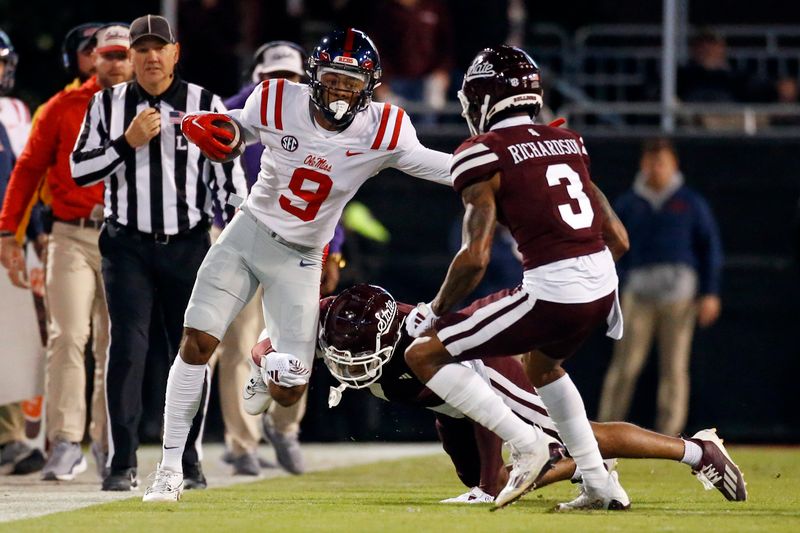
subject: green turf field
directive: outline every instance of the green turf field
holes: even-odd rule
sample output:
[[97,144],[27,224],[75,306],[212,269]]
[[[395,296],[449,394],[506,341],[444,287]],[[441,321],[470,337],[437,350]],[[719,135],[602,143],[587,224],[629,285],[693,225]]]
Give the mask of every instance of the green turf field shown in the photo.
[[330,531],[423,532],[489,531],[568,532],[601,531],[703,531],[707,532],[764,531],[800,532],[800,449],[762,448],[732,448],[732,454],[744,471],[750,498],[746,503],[729,503],[716,491],[704,491],[685,465],[666,462],[629,460],[620,462],[620,477],[632,500],[632,510],[624,513],[593,512],[564,515],[549,512],[556,502],[572,498],[576,488],[564,483],[531,493],[514,506],[491,514],[488,505],[460,506],[437,504],[439,499],[464,493],[445,456],[405,460],[237,485],[229,488],[185,493],[180,504],[143,504],[138,498],[29,520],[0,524],[1,532],[54,531],[67,533],[75,531],[187,532],[200,531],[271,532]]

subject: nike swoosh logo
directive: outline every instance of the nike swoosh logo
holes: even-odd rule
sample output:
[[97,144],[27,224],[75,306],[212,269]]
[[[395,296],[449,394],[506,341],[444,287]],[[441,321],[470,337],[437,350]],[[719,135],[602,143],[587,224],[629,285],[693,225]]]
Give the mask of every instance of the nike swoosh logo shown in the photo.
[[177,449],[179,448],[178,446],[170,447],[164,446],[164,449],[167,450]]
[[316,264],[313,262],[305,262],[303,261],[305,260],[301,259],[299,266],[302,267],[312,266]]
[[357,155],[361,155],[364,153],[362,152],[352,152],[349,150],[346,151],[346,156],[348,157]]

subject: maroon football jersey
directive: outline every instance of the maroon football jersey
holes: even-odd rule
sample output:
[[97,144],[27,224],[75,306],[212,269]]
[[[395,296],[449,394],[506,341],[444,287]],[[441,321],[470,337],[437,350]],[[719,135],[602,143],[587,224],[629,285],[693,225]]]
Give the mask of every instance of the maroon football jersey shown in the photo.
[[456,150],[451,161],[451,173],[456,191],[460,192],[470,184],[489,179],[497,172],[501,172],[501,184],[496,196],[498,221],[509,228],[523,257],[523,265],[526,270],[557,261],[599,252],[606,247],[602,235],[603,213],[590,184],[588,156],[581,138],[571,130],[540,125],[527,124],[501,128],[468,139]]

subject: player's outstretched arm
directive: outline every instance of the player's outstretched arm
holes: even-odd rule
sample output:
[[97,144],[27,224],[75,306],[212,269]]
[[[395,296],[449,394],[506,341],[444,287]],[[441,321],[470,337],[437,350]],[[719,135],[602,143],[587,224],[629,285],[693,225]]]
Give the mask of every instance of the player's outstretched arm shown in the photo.
[[495,195],[500,183],[500,173],[495,173],[491,179],[477,182],[466,187],[461,194],[466,209],[462,229],[462,247],[452,261],[444,282],[431,306],[435,315],[440,316],[454,307],[458,302],[471,293],[483,277],[491,256],[491,249],[496,223],[496,208]]
[[615,261],[616,261],[628,251],[630,247],[628,232],[611,206],[607,198],[604,194],[594,182],[591,183],[595,194],[602,207],[605,218],[602,230],[604,239],[610,250]]

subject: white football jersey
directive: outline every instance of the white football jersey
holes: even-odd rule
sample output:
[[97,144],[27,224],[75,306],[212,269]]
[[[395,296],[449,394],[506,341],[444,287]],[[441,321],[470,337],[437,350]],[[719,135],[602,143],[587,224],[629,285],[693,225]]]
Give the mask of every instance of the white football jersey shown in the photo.
[[0,120],[7,132],[13,150],[16,157],[19,157],[27,141],[31,127],[31,120],[30,113],[27,107],[23,102],[16,98],[8,97],[0,97]]
[[312,117],[310,87],[280,79],[270,79],[257,86],[246,102],[243,110],[230,112],[247,130],[269,149],[264,151],[260,173],[246,202],[249,209],[258,219],[286,240],[304,246],[322,247],[333,238],[335,226],[345,206],[365,181],[383,169],[393,167],[416,177],[448,185],[452,185],[448,166],[449,154],[425,148],[419,141],[409,118],[401,108],[387,103],[373,103],[364,111],[357,113],[351,124],[343,131],[333,132],[322,129]]

